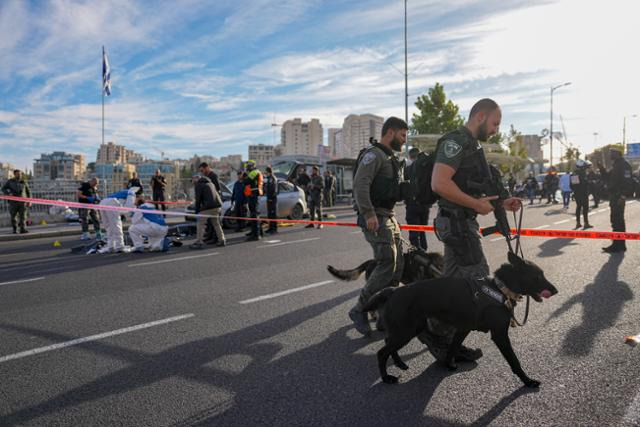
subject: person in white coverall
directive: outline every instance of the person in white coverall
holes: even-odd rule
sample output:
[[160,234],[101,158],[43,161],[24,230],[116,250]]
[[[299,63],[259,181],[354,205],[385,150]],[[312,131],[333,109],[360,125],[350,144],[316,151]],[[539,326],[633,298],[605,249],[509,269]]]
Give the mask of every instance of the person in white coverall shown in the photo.
[[[118,252],[125,252],[123,229],[121,217],[122,212],[114,210],[102,210],[101,213],[104,228],[106,228],[107,244],[99,253]],[[135,207],[136,193],[139,189],[138,187],[133,187],[127,190],[122,190],[112,194],[105,198],[100,202],[100,206],[105,206],[126,207],[131,208]]]
[[[169,241],[166,237],[168,228],[162,214],[135,212],[132,218],[132,223],[128,231],[134,246],[134,252],[144,252],[144,236],[148,237],[149,249],[152,251],[167,251],[169,246]],[[140,197],[136,202],[139,209],[152,210],[156,210],[155,205],[150,203],[145,203]]]

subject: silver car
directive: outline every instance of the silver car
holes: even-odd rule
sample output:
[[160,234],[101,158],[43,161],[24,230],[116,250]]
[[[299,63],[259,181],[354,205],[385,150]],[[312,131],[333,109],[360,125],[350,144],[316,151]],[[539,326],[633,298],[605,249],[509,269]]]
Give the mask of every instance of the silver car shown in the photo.
[[[308,209],[304,191],[298,187],[287,181],[278,181],[277,214],[278,218],[296,219],[302,219],[304,215],[308,213]],[[221,191],[223,220],[222,224],[224,228],[235,228],[235,220],[227,217],[231,216],[235,216],[231,198],[232,194],[230,188],[233,188],[234,182],[227,185],[221,183]],[[266,217],[267,213],[266,195],[259,198],[259,214]],[[194,212],[194,205],[192,204],[185,209],[186,214],[185,219],[188,221],[194,221],[195,217],[191,216]]]

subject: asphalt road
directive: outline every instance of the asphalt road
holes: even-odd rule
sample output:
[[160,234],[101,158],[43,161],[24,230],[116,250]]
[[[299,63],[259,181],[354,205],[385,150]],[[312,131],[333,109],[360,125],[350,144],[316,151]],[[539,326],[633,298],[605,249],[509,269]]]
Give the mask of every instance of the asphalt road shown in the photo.
[[[526,373],[543,383],[538,392],[524,389],[486,333],[472,333],[465,343],[482,348],[485,355],[477,364],[466,364],[453,374],[440,367],[416,339],[400,352],[411,369],[401,373],[399,385],[380,384],[375,354],[382,344],[381,332],[368,339],[358,336],[347,315],[364,281],[336,282],[326,271],[327,264],[350,269],[371,256],[371,249],[357,229],[332,227],[309,230],[296,225],[260,242],[244,243],[241,235],[230,235],[230,246],[196,251],[183,247],[166,254],[74,255],[68,249],[79,243],[75,237],[61,237],[62,248],[52,248],[52,238],[0,243],[0,425],[130,425],[134,426],[241,425],[456,425],[541,426],[574,425],[610,426],[640,425],[640,351],[623,344],[624,335],[640,333],[640,313],[634,300],[639,276],[639,242],[629,242],[626,254],[609,256],[599,250],[609,242],[595,240],[523,238],[525,256],[540,265],[561,293],[539,305],[533,301],[528,325],[510,330],[512,342]],[[571,229],[575,218],[555,206],[535,205],[525,209],[524,227]],[[506,260],[506,243],[495,237],[485,237],[483,246],[493,269]],[[626,215],[628,231],[640,229],[640,202],[629,204]],[[590,217],[597,230],[610,230],[606,203]],[[429,234],[430,249],[441,251],[443,246]],[[354,220],[347,210],[339,219]],[[492,218],[483,218],[482,225],[489,225]]]

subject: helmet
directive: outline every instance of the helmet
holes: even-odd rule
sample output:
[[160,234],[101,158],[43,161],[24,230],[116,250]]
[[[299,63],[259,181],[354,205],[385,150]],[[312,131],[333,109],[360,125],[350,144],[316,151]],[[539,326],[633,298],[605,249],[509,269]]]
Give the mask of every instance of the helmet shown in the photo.
[[256,168],[256,162],[253,160],[248,160],[245,164],[245,168],[248,170],[252,170]]
[[576,162],[576,167],[581,169],[584,168],[590,167],[592,164],[587,160],[578,159]]

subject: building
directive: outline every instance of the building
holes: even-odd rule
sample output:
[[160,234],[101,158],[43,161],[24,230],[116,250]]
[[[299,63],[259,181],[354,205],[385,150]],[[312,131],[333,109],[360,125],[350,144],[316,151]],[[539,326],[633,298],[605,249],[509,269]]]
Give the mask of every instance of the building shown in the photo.
[[60,179],[63,180],[79,181],[83,179],[86,171],[85,156],[78,154],[72,154],[59,151],[48,154],[41,154],[40,158],[34,160],[34,180],[40,180],[44,181]]
[[312,119],[308,122],[303,122],[299,117],[294,119],[285,121],[282,125],[281,135],[282,155],[294,155],[298,154],[307,155],[315,155],[318,145],[321,145],[323,140],[323,129],[318,119]]
[[131,164],[113,163],[96,163],[95,168],[94,176],[100,179],[98,190],[103,197],[116,192],[125,188],[128,182],[132,177],[133,172],[136,172],[136,166]]
[[541,137],[537,135],[523,135],[522,140],[528,157],[538,163],[543,162],[543,151],[541,145]]
[[328,145],[330,154],[334,157],[336,156],[336,134],[340,133],[343,130],[340,128],[328,128],[327,131]]
[[100,145],[97,153],[96,162],[98,164],[118,164],[127,163],[127,151],[125,147],[120,145],[115,144],[112,142],[108,142],[108,143]]
[[248,145],[248,159],[254,160],[259,167],[266,166],[270,164],[272,159],[274,156],[274,146],[270,145],[259,144],[257,145]]
[[223,156],[220,158],[220,162],[226,163],[234,166],[238,166],[242,165],[243,161],[242,159],[242,155],[238,154],[231,154],[233,155]]
[[146,160],[144,156],[143,155],[132,150],[125,150],[126,156],[126,163],[136,165],[140,163],[142,163]]
[[13,172],[15,168],[12,164],[4,162],[0,162],[0,182],[5,183],[3,182],[13,177]]
[[334,142],[336,149],[336,157],[356,158],[361,149],[369,146],[369,140],[372,138],[379,140],[381,136],[382,127],[384,123],[383,117],[378,116],[371,114],[365,114],[359,115],[351,114],[344,119],[341,135],[342,140],[339,154],[338,149],[338,143]]

